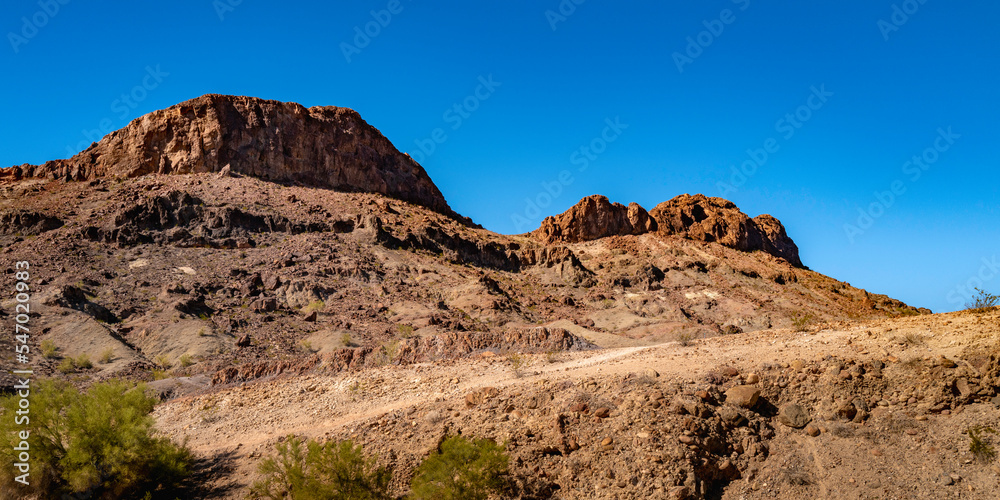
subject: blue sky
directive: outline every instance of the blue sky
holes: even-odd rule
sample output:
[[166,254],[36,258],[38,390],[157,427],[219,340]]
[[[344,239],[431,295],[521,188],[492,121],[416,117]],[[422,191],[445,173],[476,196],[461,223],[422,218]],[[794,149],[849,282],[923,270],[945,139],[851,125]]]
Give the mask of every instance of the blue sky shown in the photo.
[[586,195],[599,193],[624,204],[635,200],[648,209],[678,194],[698,192],[730,199],[752,216],[767,212],[782,220],[810,268],[858,286],[938,311],[960,309],[967,284],[1000,292],[998,186],[1000,4],[907,0],[780,2],[721,0],[700,2],[514,1],[481,2],[389,0],[342,2],[183,1],[106,7],[76,0],[6,1],[0,21],[7,43],[0,50],[3,72],[0,166],[64,158],[141,114],[207,93],[241,94],[302,103],[353,107],[404,151],[418,157],[455,210],[500,233],[523,232],[537,227],[542,217],[561,212]]

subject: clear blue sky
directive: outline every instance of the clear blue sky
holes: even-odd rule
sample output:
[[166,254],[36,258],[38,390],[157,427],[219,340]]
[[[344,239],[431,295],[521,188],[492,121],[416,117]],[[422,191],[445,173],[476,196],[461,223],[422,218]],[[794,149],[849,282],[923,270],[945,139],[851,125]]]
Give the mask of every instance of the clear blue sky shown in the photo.
[[[104,129],[119,129],[138,115],[207,93],[241,94],[302,103],[353,107],[402,149],[419,158],[455,210],[504,234],[534,229],[542,216],[561,212],[586,195],[600,193],[622,203],[637,201],[648,209],[676,195],[697,192],[730,198],[751,216],[768,212],[783,221],[809,267],[858,286],[943,312],[961,307],[958,289],[980,274],[985,288],[1000,292],[998,219],[1000,3],[991,2],[860,0],[779,2],[717,0],[704,2],[442,1],[264,2],[257,0],[146,2],[111,7],[77,0],[5,1],[2,19],[2,142],[0,166],[45,162],[81,150]],[[895,187],[900,194],[876,196]],[[753,175],[732,174],[740,166]]]

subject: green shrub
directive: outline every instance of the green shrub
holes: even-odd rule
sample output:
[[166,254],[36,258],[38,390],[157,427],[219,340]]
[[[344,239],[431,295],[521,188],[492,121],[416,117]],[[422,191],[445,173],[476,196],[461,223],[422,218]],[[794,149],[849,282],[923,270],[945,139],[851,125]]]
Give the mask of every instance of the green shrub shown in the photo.
[[680,346],[685,347],[691,346],[696,338],[695,334],[688,332],[680,332],[675,335],[676,340]]
[[159,367],[164,370],[166,370],[172,367],[172,364],[167,356],[162,354],[154,357],[154,363]]
[[966,431],[970,438],[970,451],[976,459],[982,463],[987,463],[996,458],[997,454],[993,446],[983,439],[984,433],[997,434],[997,431],[990,427],[978,426],[972,426]]
[[403,338],[409,338],[413,336],[414,332],[414,327],[410,325],[404,324],[397,324],[397,328],[399,332]]
[[308,304],[304,309],[307,312],[311,312],[315,311],[318,312],[324,309],[326,305],[324,301],[320,300],[315,300]]
[[797,314],[793,316],[792,321],[793,328],[795,332],[800,332],[808,330],[808,326],[813,322],[814,316],[810,313],[803,314]]
[[339,442],[328,441],[322,444],[313,440],[305,442],[294,436],[290,436],[276,446],[278,456],[266,458],[257,468],[264,479],[254,484],[250,494],[257,498],[304,500],[346,499],[371,500],[390,499],[388,489],[392,472],[387,468],[378,466],[376,457],[366,457],[361,446],[355,446],[351,440]]
[[74,361],[76,368],[84,370],[93,368],[93,364],[90,359],[88,354],[82,352]]
[[187,354],[183,354],[179,359],[179,363],[181,367],[186,368],[193,365],[195,363],[194,362],[191,356]]
[[978,314],[987,312],[1000,303],[1000,296],[993,295],[981,289],[975,288],[977,295],[973,296],[972,300],[966,304],[966,309]]
[[99,360],[100,363],[105,364],[111,363],[114,359],[114,352],[113,348],[108,347],[103,351]]
[[69,374],[77,371],[75,360],[72,358],[68,357],[63,359],[57,367],[58,371],[64,374]]
[[[29,442],[31,457],[31,493],[44,498],[55,498],[68,495],[92,498],[127,498],[139,492],[151,492],[176,485],[189,472],[192,459],[190,452],[183,446],[176,445],[166,438],[154,437],[152,411],[157,400],[147,395],[145,385],[135,386],[125,381],[115,380],[95,384],[84,394],[65,381],[39,380],[32,389],[30,422],[26,425],[17,425],[12,417],[18,407],[19,397],[8,397],[0,400],[3,415],[0,419],[0,463],[11,464],[17,461],[13,447],[19,443],[14,431],[30,430]],[[0,482],[12,484],[16,469],[5,466],[0,468]]]
[[40,346],[42,353],[43,357],[48,359],[55,358],[57,355],[58,349],[52,340],[46,339],[41,342]]
[[353,347],[353,341],[351,335],[348,333],[343,333],[341,337],[341,341],[345,348],[346,347]]
[[443,441],[436,452],[422,462],[416,470],[411,485],[412,497],[417,500],[486,500],[491,493],[500,493],[505,486],[509,460],[502,447],[487,439],[471,440],[461,436],[452,436]]
[[506,356],[507,361],[515,377],[520,378],[523,374],[523,370],[526,366],[528,361],[525,356],[518,352],[512,351],[509,351]]

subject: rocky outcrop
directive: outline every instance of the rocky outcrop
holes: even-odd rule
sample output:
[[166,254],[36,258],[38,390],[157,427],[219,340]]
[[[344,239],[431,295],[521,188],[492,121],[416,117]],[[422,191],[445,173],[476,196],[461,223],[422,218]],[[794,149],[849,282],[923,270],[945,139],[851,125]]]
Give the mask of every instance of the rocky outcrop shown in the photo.
[[789,238],[780,222],[770,215],[762,215],[752,219],[742,212],[731,202],[721,198],[684,194],[658,205],[649,213],[657,222],[659,235],[677,235],[691,239],[718,243],[728,247],[744,251],[762,251],[784,259],[796,266],[802,266],[795,243]]
[[9,234],[36,235],[62,227],[64,225],[63,221],[56,217],[32,211],[24,210],[13,210],[0,214],[0,234]]
[[111,225],[104,227],[89,226],[82,230],[83,236],[92,241],[100,241],[127,246],[152,243],[163,244],[168,243],[183,247],[248,248],[255,245],[251,235],[264,232],[285,232],[293,234],[324,231],[347,232],[353,230],[355,223],[354,219],[332,221],[332,223],[310,223],[294,222],[280,215],[250,213],[233,206],[209,207],[200,199],[185,192],[175,190],[146,198],[125,205],[118,210]]
[[620,235],[634,235],[646,233],[656,229],[656,223],[642,207],[635,203],[630,203],[627,207],[619,203],[611,203],[606,196],[593,195],[585,198],[562,214],[545,218],[540,228],[533,233],[539,239],[547,245],[558,242],[573,243]]
[[761,251],[784,259],[796,266],[802,266],[795,243],[787,235],[783,226],[776,218],[765,214],[752,219],[737,208],[732,202],[719,198],[685,194],[660,204],[648,213],[635,202],[627,207],[618,203],[611,203],[606,197],[597,195],[586,197],[561,215],[544,218],[540,228],[532,233],[535,238],[548,245],[559,243],[575,243],[614,236],[636,235],[654,232],[663,236],[676,235],[696,240],[718,243],[728,247],[748,252]]
[[373,192],[421,205],[446,214],[452,214],[443,196],[420,165],[396,149],[389,140],[351,109],[331,106],[304,107],[300,105],[250,97],[209,94],[137,118],[124,128],[114,132],[70,159],[50,161],[38,166],[26,164],[3,170],[0,179],[13,180],[34,177],[70,180],[90,180],[107,177],[131,178],[149,174],[181,174],[225,171],[270,180],[345,191]]

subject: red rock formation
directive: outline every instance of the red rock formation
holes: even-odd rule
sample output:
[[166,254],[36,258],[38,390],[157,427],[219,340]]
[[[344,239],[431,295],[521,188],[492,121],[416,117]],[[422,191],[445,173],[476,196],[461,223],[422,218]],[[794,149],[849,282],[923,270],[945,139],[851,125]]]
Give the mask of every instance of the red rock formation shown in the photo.
[[103,177],[136,177],[151,173],[178,174],[222,171],[228,166],[230,172],[281,182],[295,182],[310,186],[348,191],[374,192],[422,205],[443,213],[452,214],[445,199],[421,166],[407,155],[401,153],[376,129],[368,124],[354,110],[331,106],[306,108],[300,105],[250,97],[209,94],[140,117],[70,159],[50,161],[38,166],[26,164],[2,171],[0,179],[15,180],[25,177],[43,177],[68,180],[90,180]]
[[611,203],[605,196],[593,195],[583,199],[564,213],[557,216],[544,218],[540,228],[533,233],[539,239],[547,245],[558,242],[573,243],[592,240],[610,236],[637,234],[642,234],[656,229],[656,222],[650,218],[646,211],[636,203],[632,203],[627,207],[619,203]]
[[677,235],[692,239],[717,243],[743,251],[762,251],[784,259],[796,266],[802,266],[795,243],[788,237],[782,224],[771,215],[762,215],[752,219],[738,209],[732,202],[719,198],[685,194],[660,204],[648,213],[635,202],[626,207],[618,203],[611,203],[606,197],[597,195],[586,197],[562,214],[546,218],[532,235],[547,245],[559,243],[575,243],[613,236],[635,235],[653,232],[663,235]]
[[755,251],[759,250],[784,259],[796,266],[802,266],[795,243],[788,237],[783,226],[777,219],[769,215],[762,215],[752,219],[742,212],[730,201],[720,198],[684,194],[657,205],[649,214],[657,221],[659,235],[677,235],[701,241],[714,242],[743,251]]

